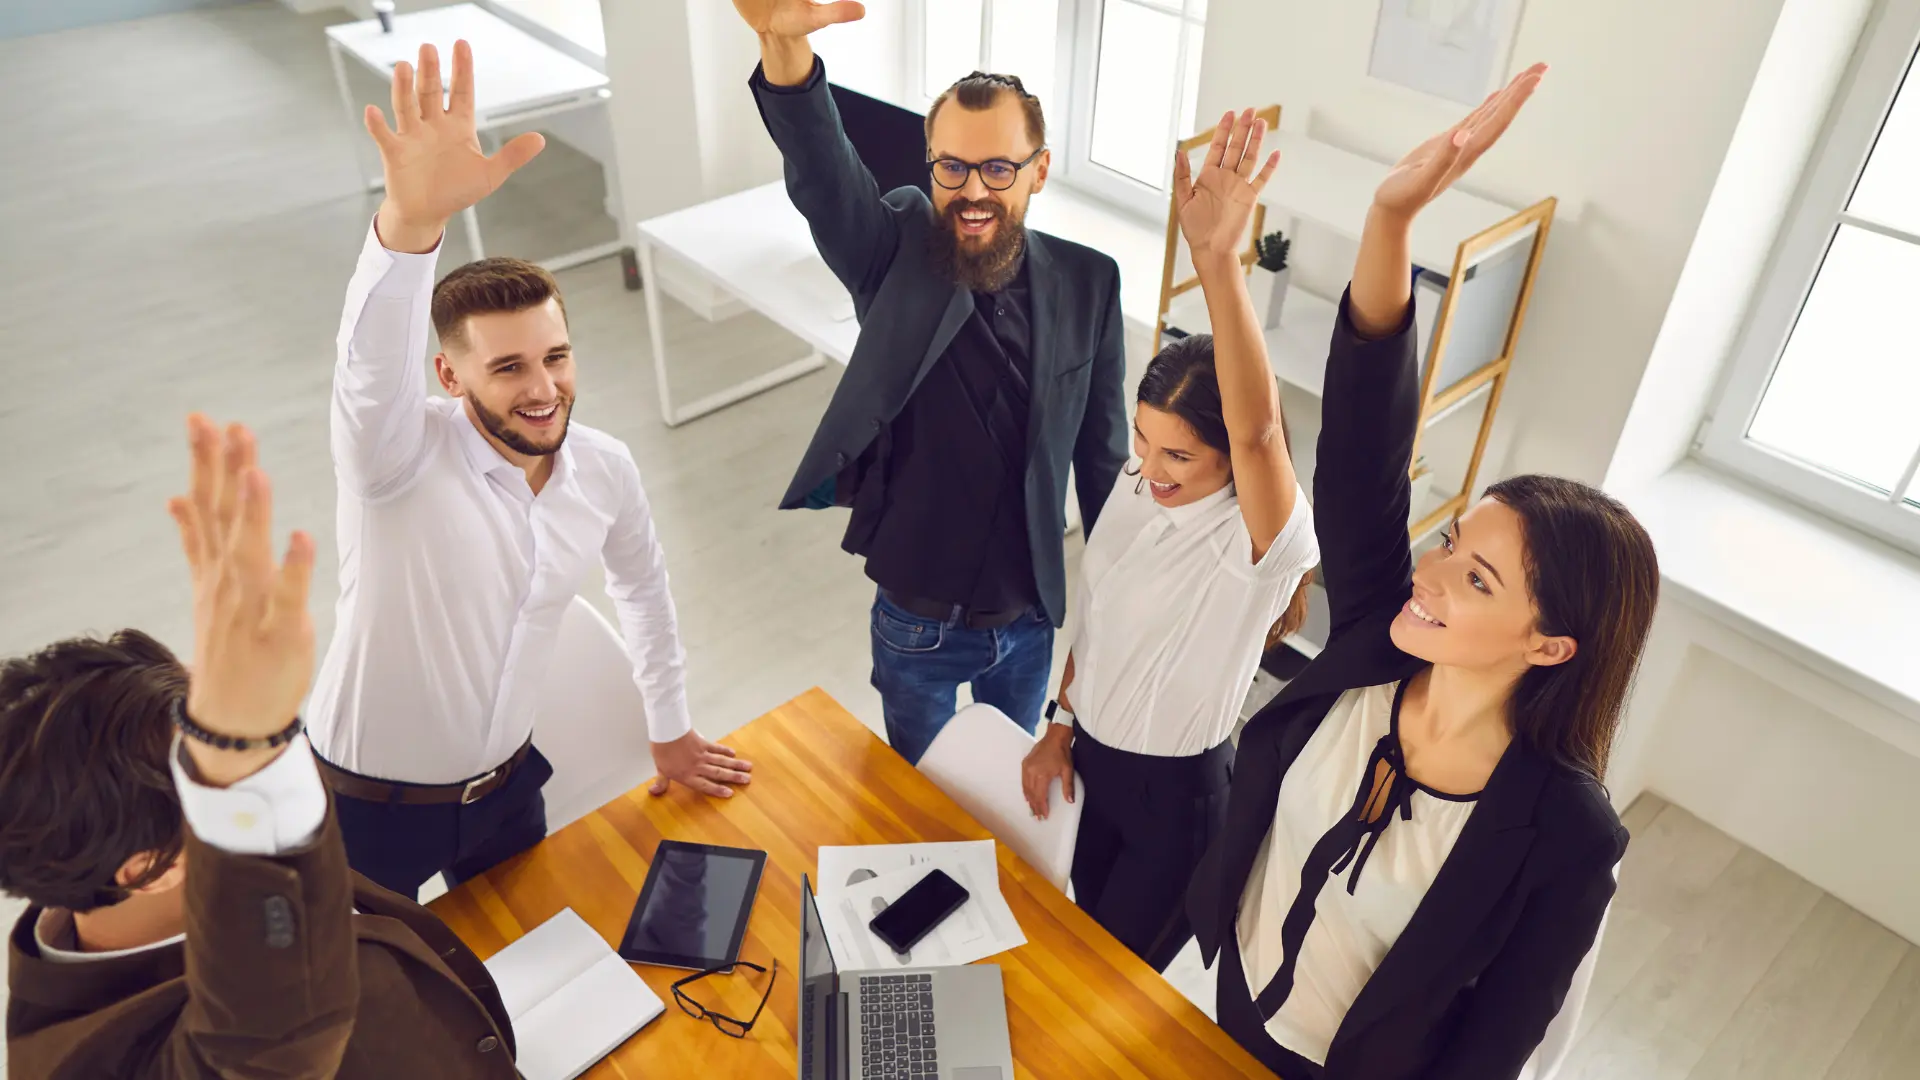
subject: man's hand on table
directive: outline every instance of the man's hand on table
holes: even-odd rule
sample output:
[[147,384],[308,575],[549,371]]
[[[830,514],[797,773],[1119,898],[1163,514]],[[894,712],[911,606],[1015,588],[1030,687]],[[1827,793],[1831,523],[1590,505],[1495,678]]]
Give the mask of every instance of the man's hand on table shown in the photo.
[[665,795],[673,782],[677,782],[708,796],[727,798],[732,796],[734,790],[726,785],[745,786],[751,782],[752,763],[739,759],[731,748],[707,739],[696,731],[691,731],[673,742],[652,742],[652,751],[658,774],[649,791],[654,796]]

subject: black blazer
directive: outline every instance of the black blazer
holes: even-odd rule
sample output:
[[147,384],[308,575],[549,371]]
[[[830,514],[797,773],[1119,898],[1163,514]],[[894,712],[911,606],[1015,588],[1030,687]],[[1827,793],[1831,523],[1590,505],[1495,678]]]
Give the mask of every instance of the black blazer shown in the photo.
[[[974,308],[970,291],[939,276],[924,253],[934,220],[931,203],[918,187],[902,187],[883,196],[843,129],[819,61],[805,90],[785,92],[769,87],[758,67],[749,81],[768,131],[784,157],[787,193],[808,221],[821,256],[852,295],[861,331],[846,371],[781,503],[781,509],[835,505],[834,479],[897,415]],[[1065,618],[1064,511],[1069,462],[1073,467],[1084,530],[1089,534],[1128,454],[1130,439],[1124,399],[1125,361],[1118,267],[1111,256],[1029,229],[1026,256],[1032,292],[1032,387],[1025,502],[1034,574],[1044,606],[1057,627]]]
[[[1500,760],[1434,884],[1345,1017],[1330,1047],[1325,1067],[1326,1080],[1493,1080],[1517,1076],[1559,1010],[1576,969],[1593,942],[1615,887],[1613,872],[1628,838],[1600,785],[1515,741]],[[1248,723],[1239,742],[1225,828],[1201,862],[1188,896],[1188,911],[1208,964],[1231,935],[1255,858],[1274,820],[1281,781],[1308,738],[1344,691],[1404,680],[1424,664],[1393,646],[1388,627],[1411,593],[1412,559],[1407,538],[1410,498],[1408,471],[1418,416],[1418,382],[1412,314],[1394,335],[1368,343],[1355,335],[1343,300],[1327,366],[1313,502],[1332,623],[1327,648]]]

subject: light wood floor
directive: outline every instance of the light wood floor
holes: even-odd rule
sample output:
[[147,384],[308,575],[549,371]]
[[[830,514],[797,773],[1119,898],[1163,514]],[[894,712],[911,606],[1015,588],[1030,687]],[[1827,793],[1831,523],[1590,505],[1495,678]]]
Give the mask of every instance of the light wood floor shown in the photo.
[[[0,502],[0,655],[15,654],[64,635],[139,625],[179,648],[188,645],[187,592],[163,501],[182,484],[181,418],[190,408],[255,424],[276,489],[277,518],[315,531],[323,568],[333,565],[334,487],[325,445],[327,392],[340,297],[375,202],[359,189],[319,29],[335,17],[299,17],[269,2],[0,43],[0,300],[0,427],[14,451],[6,499]],[[1680,810],[1648,797],[1629,813],[1634,834],[1582,1040],[1565,1076],[1587,1080],[1920,1077],[1920,954],[1904,941]],[[826,371],[674,431],[659,424],[642,304],[606,262],[561,274],[581,363],[579,418],[628,441],[639,461],[661,526],[688,650],[694,715],[702,730],[717,736],[811,686],[821,685],[877,727],[878,699],[868,685],[867,581],[839,547],[840,516],[772,509],[835,382]],[[557,144],[482,210],[490,251],[539,257],[607,236],[597,167]],[[677,361],[675,391],[691,396],[799,354],[798,342],[754,316],[712,325],[669,303],[666,330]],[[332,630],[333,575],[316,576],[316,617],[323,640]],[[1203,1001],[1205,973],[1181,971],[1177,981]],[[441,261],[448,268],[466,259],[456,230]]]

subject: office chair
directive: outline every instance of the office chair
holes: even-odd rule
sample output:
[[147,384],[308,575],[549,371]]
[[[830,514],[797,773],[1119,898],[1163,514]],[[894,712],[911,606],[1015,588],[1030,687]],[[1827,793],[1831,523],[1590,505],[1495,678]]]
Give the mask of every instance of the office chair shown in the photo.
[[538,700],[533,742],[553,765],[554,774],[544,788],[550,834],[649,779],[654,774],[644,701],[634,681],[632,662],[617,631],[584,597],[575,596],[564,613],[557,643]]
[[[1035,739],[993,706],[976,703],[963,708],[941,730],[918,763],[921,771],[999,839],[1062,890],[1067,890],[1080,813],[1080,803],[1066,803],[1057,780],[1050,790],[1050,815],[1045,821],[1033,818],[1021,789],[1021,762],[1034,745]],[[1082,780],[1075,774],[1076,798],[1082,798]]]

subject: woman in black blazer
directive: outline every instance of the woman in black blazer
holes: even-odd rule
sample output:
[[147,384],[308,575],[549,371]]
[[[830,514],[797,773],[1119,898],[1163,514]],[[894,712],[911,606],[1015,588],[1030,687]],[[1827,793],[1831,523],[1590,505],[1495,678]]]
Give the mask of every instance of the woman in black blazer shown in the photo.
[[1545,73],[1536,65],[1457,125],[1408,154],[1377,190],[1351,286],[1331,346],[1313,498],[1332,624],[1327,648],[1248,724],[1239,743],[1225,829],[1203,859],[1189,894],[1189,914],[1208,962],[1220,955],[1219,1018],[1224,1028],[1285,1080],[1497,1080],[1520,1076],[1596,937],[1627,839],[1601,785],[1607,754],[1655,607],[1658,571],[1650,538],[1620,503],[1581,483],[1532,475],[1502,481],[1448,528],[1443,544],[1413,565],[1406,534],[1419,389],[1410,293],[1411,220],[1498,139]]

